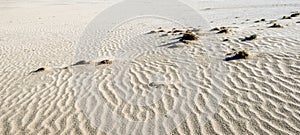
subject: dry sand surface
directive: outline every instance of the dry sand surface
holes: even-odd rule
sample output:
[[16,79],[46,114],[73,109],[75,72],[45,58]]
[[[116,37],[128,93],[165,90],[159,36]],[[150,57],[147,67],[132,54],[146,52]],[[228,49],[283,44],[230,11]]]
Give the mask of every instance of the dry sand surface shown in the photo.
[[[118,2],[106,0],[80,1],[34,1],[0,0],[0,134],[222,134],[281,134],[300,134],[300,14],[300,0],[256,0],[252,1],[240,0],[217,0],[213,1],[193,0],[181,0],[194,9],[206,21],[202,22],[192,22],[195,26],[186,26],[176,22],[151,16],[144,16],[129,20],[108,31],[107,37],[98,41],[91,35],[82,36],[92,20],[103,11]],[[84,44],[83,49],[77,46],[88,40],[97,44]],[[169,11],[181,15],[188,14],[189,11]],[[185,40],[180,37],[193,39],[193,35],[196,40]],[[97,53],[98,58],[93,57],[92,51]],[[113,16],[103,19],[109,21]],[[246,53],[237,53],[245,49]],[[272,28],[275,23],[279,27]]]

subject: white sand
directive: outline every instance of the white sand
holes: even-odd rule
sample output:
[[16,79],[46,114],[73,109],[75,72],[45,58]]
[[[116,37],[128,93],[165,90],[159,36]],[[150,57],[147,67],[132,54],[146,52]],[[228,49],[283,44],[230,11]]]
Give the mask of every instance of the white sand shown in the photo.
[[[118,1],[24,1],[10,1],[0,0],[0,115],[0,134],[179,134],[300,134],[300,49],[300,22],[300,16],[291,19],[281,20],[281,16],[289,16],[292,11],[299,11],[300,4],[298,0],[281,1],[275,0],[256,1],[234,0],[204,1],[188,0],[184,1],[193,8],[206,20],[205,24],[199,24],[200,28],[198,32],[200,39],[190,44],[176,42],[178,35],[166,34],[166,32],[146,34],[160,27],[167,32],[173,28],[186,29],[186,27],[174,22],[151,17],[142,17],[122,24],[110,31],[107,38],[101,41],[99,46],[87,46],[87,50],[79,50],[85,56],[77,55],[80,38],[89,24],[98,14]],[[242,60],[224,61],[225,55],[230,52],[232,48],[239,50],[248,50],[252,58]],[[227,34],[217,34],[209,29],[222,26],[230,27],[232,31]],[[275,20],[285,28],[266,28],[272,24],[266,24],[271,20]],[[258,39],[244,42],[239,39],[257,33]],[[110,58],[114,63],[110,65],[98,65],[98,61]],[[91,59],[89,49],[97,52],[99,57]],[[30,72],[36,70],[44,66],[46,71],[30,74]],[[81,60],[86,60],[73,66],[69,66]],[[253,23],[264,18],[265,22]],[[87,36],[86,41],[94,39]],[[230,39],[226,43],[222,39]]]

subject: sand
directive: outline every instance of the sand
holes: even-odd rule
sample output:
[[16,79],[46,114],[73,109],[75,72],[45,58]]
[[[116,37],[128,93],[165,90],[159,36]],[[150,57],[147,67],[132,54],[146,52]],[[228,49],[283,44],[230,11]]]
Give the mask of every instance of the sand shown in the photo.
[[[103,25],[96,20],[98,15],[120,1],[10,1],[0,0],[0,108],[0,134],[238,134],[300,134],[300,52],[300,32],[300,16],[289,19],[280,19],[284,16],[288,16],[300,9],[300,2],[296,0],[283,1],[269,0],[262,1],[228,0],[202,1],[181,0],[197,12],[199,16],[188,10],[179,11],[183,6],[177,5],[178,10],[168,10],[166,14],[178,14],[185,24],[156,16],[142,16],[124,21],[120,20],[115,16],[105,16],[104,21],[117,23],[110,23]],[[235,59],[226,61],[226,54],[239,51],[245,50],[251,55],[246,59]],[[181,33],[189,29],[200,38],[194,41],[180,41]],[[228,33],[220,33],[210,30],[216,27],[228,27]],[[143,9],[144,3],[133,0],[129,0],[134,4],[140,5],[138,9]],[[268,28],[274,24],[273,19],[283,28]],[[158,10],[173,1],[166,0],[164,5],[156,5]],[[258,35],[256,39],[242,40],[254,34]],[[120,16],[129,15],[130,11],[122,13],[114,12]],[[160,12],[153,8],[156,13]],[[266,21],[257,21],[262,19]],[[200,15],[201,19],[197,20]]]

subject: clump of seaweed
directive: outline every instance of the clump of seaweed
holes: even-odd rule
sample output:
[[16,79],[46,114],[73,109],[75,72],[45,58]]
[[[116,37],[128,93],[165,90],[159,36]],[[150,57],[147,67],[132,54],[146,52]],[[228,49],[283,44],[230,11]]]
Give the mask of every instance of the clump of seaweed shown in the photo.
[[262,19],[255,21],[255,23],[264,22],[267,20],[263,18],[264,19]]
[[294,13],[289,16],[291,17],[296,17],[300,16],[300,13],[296,12],[298,13]]
[[157,32],[165,32],[165,30],[162,30],[162,29]]
[[295,12],[293,13],[289,16],[283,16],[282,19],[293,19],[291,18],[296,17],[300,16],[300,13],[299,12]]
[[292,19],[292,17],[290,16],[283,16],[282,19]]
[[223,42],[228,42],[230,40],[228,39],[224,39]]
[[271,28],[283,28],[283,26],[279,24],[275,23],[272,25],[268,27]]
[[242,41],[249,41],[257,39],[258,36],[255,34],[252,35],[248,37],[244,37],[246,38],[242,39]]
[[230,56],[226,58],[225,57],[225,61],[237,60],[241,59],[245,59],[249,58],[250,54],[246,51],[244,50],[242,51],[234,51],[236,52],[226,54],[226,56]]
[[214,28],[209,31],[219,31],[221,29],[217,27]]
[[103,60],[99,62],[98,61],[98,65],[112,64],[112,61],[110,60]]
[[183,34],[183,35],[180,39],[179,41],[184,42],[187,40],[198,40],[199,38],[197,35],[192,32],[188,30],[184,33]]
[[152,82],[148,84],[148,87],[153,88],[158,88],[165,87],[165,85],[164,84],[154,83],[156,82]]

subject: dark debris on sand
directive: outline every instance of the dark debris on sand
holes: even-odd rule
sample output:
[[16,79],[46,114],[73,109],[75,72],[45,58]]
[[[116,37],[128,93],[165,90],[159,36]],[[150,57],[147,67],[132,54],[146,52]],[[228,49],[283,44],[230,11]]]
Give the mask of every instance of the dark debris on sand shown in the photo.
[[104,60],[99,62],[98,61],[98,65],[111,64],[112,64],[112,61],[110,60]]
[[265,19],[262,19],[255,21],[255,23],[264,22],[267,20]]
[[229,53],[225,55],[230,57],[225,58],[225,61],[230,61],[234,60],[245,59],[249,58],[250,55],[247,51],[243,50],[244,51],[233,52],[235,53]]
[[165,32],[165,30],[160,30],[157,32]]
[[292,19],[292,18],[300,16],[300,13],[296,12],[293,13],[289,16],[283,16],[282,19]]
[[220,28],[217,27],[210,30],[211,31],[218,31],[217,34],[225,33],[229,33],[230,31],[231,30],[227,27],[218,27]]
[[190,41],[193,40],[197,40],[200,38],[198,36],[191,31],[189,30],[188,30],[184,33],[183,34],[183,35],[180,39],[179,41],[184,42],[188,40]]
[[90,62],[88,61],[82,60],[80,61],[79,61],[71,65],[71,66],[75,66],[84,65],[90,64]]
[[289,16],[291,17],[296,17],[300,16],[300,13],[296,12],[298,13],[294,13]]
[[248,37],[244,37],[246,38],[242,39],[242,41],[249,41],[257,39],[258,36],[255,34],[252,35]]
[[279,24],[275,23],[271,26],[268,27],[271,28],[283,28],[283,26]]
[[282,19],[292,19],[292,17],[290,16],[283,16]]
[[148,34],[153,34],[158,32],[153,30],[147,33]]
[[230,40],[228,39],[224,39],[223,42],[228,42]]
[[47,69],[43,67],[41,68],[40,68],[29,73],[30,74],[35,73],[42,72],[46,70]]
[[219,30],[221,31],[217,32],[218,34],[225,33],[229,33],[229,29],[222,29],[224,30]]

